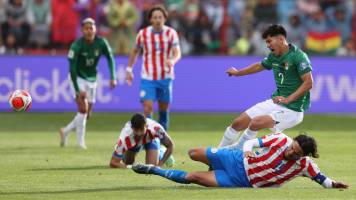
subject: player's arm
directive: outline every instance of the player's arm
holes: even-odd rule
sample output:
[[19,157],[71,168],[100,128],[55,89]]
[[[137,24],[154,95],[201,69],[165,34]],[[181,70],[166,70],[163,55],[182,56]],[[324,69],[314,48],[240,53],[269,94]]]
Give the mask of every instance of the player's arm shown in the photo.
[[77,80],[77,67],[79,52],[79,48],[74,44],[72,44],[70,48],[68,53],[68,57],[70,68],[70,74],[71,80],[73,84],[75,91],[76,95],[78,96],[80,92],[79,87]]
[[313,79],[312,74],[313,73],[309,72],[304,74],[301,76],[302,83],[296,91],[286,98],[279,96],[274,97],[273,101],[276,103],[279,103],[288,104],[296,100],[306,93],[307,92],[312,89],[313,83]]
[[108,43],[106,39],[103,39],[104,43],[103,48],[103,52],[105,56],[107,59],[108,64],[110,73],[110,87],[113,88],[115,87],[117,83],[116,82],[116,78],[115,61],[114,56],[112,52],[111,48]]
[[117,157],[114,155],[113,155],[110,162],[109,166],[112,168],[127,168],[127,165],[124,163],[123,162],[122,157]]
[[325,188],[348,188],[348,185],[344,183],[335,181],[326,176],[320,171],[318,167],[314,162],[313,160],[309,159],[307,161],[307,166],[305,169],[305,176],[309,177],[310,178],[314,181],[321,185]]
[[159,161],[158,165],[161,166],[164,164],[171,155],[172,154],[174,149],[174,145],[172,140],[170,136],[167,134],[166,133],[162,139],[161,138],[161,142],[166,148],[166,150],[164,154],[162,159]]
[[172,57],[169,59],[167,59],[167,64],[169,68],[173,67],[181,58],[181,52],[179,44],[179,39],[178,35],[176,31],[173,31],[172,38],[173,38],[172,41],[171,46],[172,44]]
[[240,69],[239,70],[233,67],[231,67],[225,72],[230,76],[242,76],[257,73],[264,70],[265,69],[261,64],[260,62],[256,62],[244,68]]
[[254,138],[256,139],[249,140],[244,143],[243,147],[244,157],[251,157],[249,158],[255,157],[255,153],[253,152],[253,148],[261,147],[259,142],[258,138]]

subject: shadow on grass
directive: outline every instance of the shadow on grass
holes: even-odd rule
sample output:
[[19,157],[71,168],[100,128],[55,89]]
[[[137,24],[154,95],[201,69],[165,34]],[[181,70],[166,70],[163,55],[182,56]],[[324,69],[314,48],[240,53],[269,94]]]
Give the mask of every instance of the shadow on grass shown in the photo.
[[188,190],[186,191],[193,190],[204,190],[219,189],[223,189],[221,188],[209,188],[193,185],[185,186],[187,185],[183,186],[168,186],[164,187],[160,186],[124,186],[120,187],[104,188],[81,189],[68,190],[50,191],[31,191],[25,192],[27,191],[21,192],[0,192],[0,196],[3,195],[3,196],[8,195],[39,195],[58,194],[68,194],[85,193],[106,192],[111,192],[120,191],[124,192],[131,191],[139,191],[166,190]]
[[29,169],[29,171],[65,171],[70,170],[68,171],[85,170],[89,170],[106,169],[112,169],[107,165],[96,165],[92,166],[85,166],[71,167],[67,167],[51,168],[43,168]]

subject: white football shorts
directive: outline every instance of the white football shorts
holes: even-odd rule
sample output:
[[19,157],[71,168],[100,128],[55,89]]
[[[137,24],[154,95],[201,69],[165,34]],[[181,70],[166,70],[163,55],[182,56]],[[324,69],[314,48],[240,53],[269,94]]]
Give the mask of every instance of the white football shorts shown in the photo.
[[[88,102],[93,103],[95,103],[96,99],[96,94],[97,82],[91,82],[86,80],[79,77],[77,77],[77,80],[80,92],[81,91],[85,91],[87,94],[87,98]],[[69,79],[71,83],[71,89],[74,99],[75,97],[75,91],[74,86],[72,82],[70,76]]]
[[276,122],[274,127],[270,129],[271,131],[276,132],[280,132],[286,129],[293,127],[302,122],[304,116],[304,112],[299,112],[289,109],[278,104],[273,103],[273,99],[269,99],[267,100],[259,103],[253,106],[244,112],[246,112],[246,113],[251,119],[255,117],[263,115],[267,115],[271,116],[274,121]]

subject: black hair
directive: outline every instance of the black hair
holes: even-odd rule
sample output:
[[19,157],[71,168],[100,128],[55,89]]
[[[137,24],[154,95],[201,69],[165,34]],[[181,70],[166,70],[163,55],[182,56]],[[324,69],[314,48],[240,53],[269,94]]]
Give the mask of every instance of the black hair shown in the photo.
[[279,35],[284,35],[282,36],[287,37],[287,34],[285,28],[281,25],[277,24],[273,24],[269,26],[263,31],[262,36],[262,38],[265,39],[270,36],[271,37]]
[[317,151],[317,145],[316,141],[313,137],[303,134],[301,134],[294,138],[295,141],[297,141],[303,151],[304,156],[310,156],[316,158],[320,157]]
[[146,122],[146,118],[143,114],[137,113],[133,115],[131,119],[131,127],[135,129],[143,129],[146,124],[147,120]]
[[162,12],[166,20],[168,19],[168,14],[165,8],[161,5],[157,5],[153,7],[149,10],[148,15],[148,20],[150,21],[154,11],[158,10]]

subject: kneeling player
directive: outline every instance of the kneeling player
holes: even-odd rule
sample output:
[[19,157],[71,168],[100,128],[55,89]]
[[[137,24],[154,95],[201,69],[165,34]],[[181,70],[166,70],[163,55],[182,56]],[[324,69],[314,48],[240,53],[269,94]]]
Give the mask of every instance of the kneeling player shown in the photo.
[[[150,164],[154,165],[161,166],[166,163],[167,167],[173,165],[174,160],[173,159],[172,154],[174,146],[172,141],[170,137],[166,132],[161,125],[153,120],[146,118],[141,114],[134,114],[129,122],[127,122],[121,132],[111,159],[110,163],[110,167],[115,168],[127,168],[127,165],[132,165],[138,152],[143,148],[145,149],[146,153],[146,164]],[[160,156],[160,143],[162,143],[166,148],[165,152]]]

